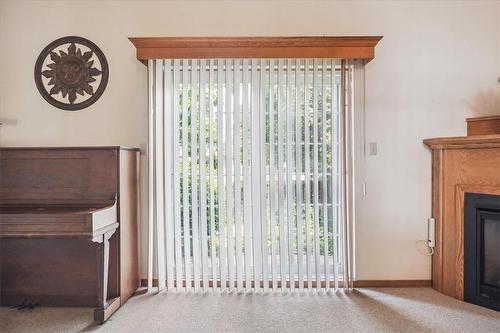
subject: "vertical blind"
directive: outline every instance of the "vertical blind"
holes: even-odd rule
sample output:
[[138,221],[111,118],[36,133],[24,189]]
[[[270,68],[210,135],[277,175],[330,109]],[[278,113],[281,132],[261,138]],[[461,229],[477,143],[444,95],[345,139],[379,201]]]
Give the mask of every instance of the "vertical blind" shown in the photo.
[[340,59],[160,59],[148,61],[149,101],[149,139],[148,146],[149,176],[149,241],[148,288],[153,288],[153,277],[158,278],[158,289],[197,290],[209,289],[258,291],[350,288],[352,275],[352,250],[351,231],[353,220],[353,82],[354,62]]

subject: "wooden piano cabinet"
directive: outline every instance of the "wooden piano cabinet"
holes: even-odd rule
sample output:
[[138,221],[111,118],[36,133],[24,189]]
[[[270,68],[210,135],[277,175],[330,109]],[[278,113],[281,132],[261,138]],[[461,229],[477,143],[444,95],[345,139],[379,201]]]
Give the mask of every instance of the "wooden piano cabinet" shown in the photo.
[[52,148],[0,148],[0,305],[16,305],[26,302],[36,303],[42,306],[95,306],[94,319],[103,323],[139,288],[138,260],[138,230],[139,150],[120,147],[56,147]]

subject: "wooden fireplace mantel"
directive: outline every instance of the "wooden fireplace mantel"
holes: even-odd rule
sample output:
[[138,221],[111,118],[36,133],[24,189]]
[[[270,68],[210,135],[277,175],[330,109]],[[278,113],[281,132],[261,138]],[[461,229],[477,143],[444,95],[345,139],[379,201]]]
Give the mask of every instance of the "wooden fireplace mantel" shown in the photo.
[[465,137],[436,138],[424,140],[424,144],[432,151],[432,214],[436,222],[436,246],[432,266],[432,282],[433,288],[449,296],[463,300],[464,287],[463,272],[464,258],[463,239],[464,241],[463,226],[464,194],[468,192],[500,195],[500,134],[492,135],[473,135]]
[[423,140],[424,144],[432,150],[441,149],[472,149],[476,148],[480,149],[489,148],[496,148],[500,147],[500,134],[496,134],[494,135],[468,136],[464,137],[451,137],[435,138],[427,139]]

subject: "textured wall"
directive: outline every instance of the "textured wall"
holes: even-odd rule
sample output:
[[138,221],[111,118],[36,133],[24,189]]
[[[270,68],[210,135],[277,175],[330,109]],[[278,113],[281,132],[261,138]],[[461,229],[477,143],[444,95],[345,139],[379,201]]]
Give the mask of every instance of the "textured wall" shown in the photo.
[[[357,273],[359,279],[430,279],[430,258],[420,255],[416,250],[415,241],[426,237],[426,220],[431,211],[431,175],[430,154],[420,142],[425,137],[465,134],[464,118],[469,115],[468,104],[480,90],[496,87],[496,78],[500,75],[499,28],[500,4],[493,2],[394,2],[370,1],[366,2],[206,1],[151,1],[0,1],[0,120],[5,124],[0,127],[0,146],[102,145],[123,145],[145,147],[147,123],[146,67],[134,59],[134,47],[127,41],[127,36],[332,35],[384,35],[376,51],[376,58],[366,67],[367,142],[378,141],[379,155],[367,157],[366,166],[368,196],[358,198],[356,235]],[[51,41],[64,35],[80,35],[97,43],[107,56],[110,67],[110,77],[107,89],[99,101],[86,110],[75,112],[65,112],[52,108],[37,92],[33,78],[33,65],[40,51]],[[143,273],[146,260],[146,222],[141,225]],[[144,194],[142,207],[147,207]]]

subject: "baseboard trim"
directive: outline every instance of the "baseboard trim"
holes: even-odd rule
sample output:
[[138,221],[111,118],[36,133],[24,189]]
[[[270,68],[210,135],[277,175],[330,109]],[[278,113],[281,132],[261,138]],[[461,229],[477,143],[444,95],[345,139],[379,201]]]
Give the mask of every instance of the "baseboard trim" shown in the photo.
[[354,282],[354,286],[360,288],[390,288],[411,287],[431,287],[432,283],[432,280],[356,280]]
[[[413,287],[432,287],[432,280],[355,280],[354,283],[354,287],[361,288],[400,288],[404,287],[408,288]],[[147,279],[143,278],[141,280],[141,287],[147,287]],[[153,287],[158,287],[158,279],[153,279]],[[209,281],[209,287],[213,286],[212,285],[212,281]],[[316,288],[316,284],[317,283],[313,282],[313,288]],[[185,281],[183,281],[183,288],[185,285]],[[321,286],[324,287],[324,281]],[[220,288],[220,281],[218,285]],[[330,285],[333,287],[333,283]],[[252,285],[253,288],[253,282]],[[280,285],[277,286],[280,287]]]

